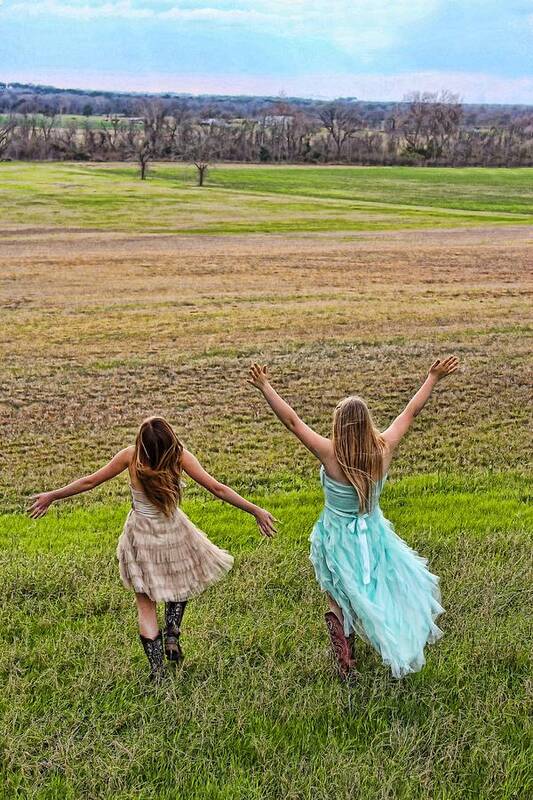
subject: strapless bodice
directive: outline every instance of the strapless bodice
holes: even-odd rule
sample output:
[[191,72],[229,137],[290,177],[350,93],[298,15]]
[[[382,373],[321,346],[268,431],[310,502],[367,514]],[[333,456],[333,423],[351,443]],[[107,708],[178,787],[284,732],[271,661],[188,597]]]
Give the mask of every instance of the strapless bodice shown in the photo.
[[[320,479],[324,491],[326,508],[330,510],[344,515],[355,516],[359,515],[359,502],[357,493],[355,489],[352,485],[344,484],[331,478],[326,472],[323,466],[321,466],[320,473]],[[374,507],[377,506],[385,478],[385,477],[375,485],[374,503]]]
[[130,489],[132,500],[132,506],[134,511],[145,516],[159,518],[164,515],[162,511],[149,500],[144,492],[136,489],[130,485]]

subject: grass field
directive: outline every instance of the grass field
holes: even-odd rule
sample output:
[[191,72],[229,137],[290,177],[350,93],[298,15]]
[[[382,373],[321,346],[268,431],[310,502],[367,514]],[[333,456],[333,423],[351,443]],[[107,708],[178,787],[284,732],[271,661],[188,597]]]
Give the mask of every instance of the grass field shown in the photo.
[[[58,129],[70,127],[75,124],[78,129],[83,129],[86,127],[93,129],[112,129],[113,125],[108,119],[106,115],[96,115],[62,114],[54,117],[52,128]],[[49,124],[50,118],[37,113],[31,116],[39,124],[45,123],[45,125]],[[12,114],[0,114],[0,124],[6,122],[12,118]],[[128,119],[121,121],[124,126],[128,126]]]
[[152,167],[147,182],[140,182],[135,164],[124,164],[6,163],[0,165],[0,212],[2,221],[32,225],[57,225],[114,230],[175,233],[279,233],[372,231],[415,228],[458,227],[477,225],[533,224],[533,169],[433,169],[393,168],[216,166],[209,172],[208,185],[201,189],[195,186],[195,168],[179,164],[158,164]]
[[[529,410],[531,227],[530,171],[217,168],[204,194],[191,185],[193,173],[158,165],[146,185],[138,182],[130,165],[4,164],[0,166],[0,427],[0,548],[1,798],[156,800],[496,799],[525,800],[533,791],[531,760],[531,543]],[[435,354],[457,352],[462,371],[440,388],[398,454],[382,503],[403,538],[423,553],[442,580],[445,638],[430,650],[424,671],[396,684],[365,645],[360,645],[359,680],[350,688],[337,685],[328,657],[322,598],[313,580],[306,541],[321,503],[315,463],[274,421],[244,380],[248,361],[255,356],[270,363],[277,385],[308,421],[326,434],[335,401],[353,390],[366,396],[380,425],[385,425],[414,391]],[[131,597],[120,586],[113,553],[127,507],[127,485],[123,478],[59,508],[36,524],[22,514],[27,495],[91,470],[131,440],[139,420],[150,412],[167,414],[189,445],[216,475],[268,506],[282,521],[274,542],[259,541],[251,520],[187,486],[185,509],[213,540],[236,555],[235,571],[187,609],[184,639],[187,663],[166,688],[156,692],[146,684]]]

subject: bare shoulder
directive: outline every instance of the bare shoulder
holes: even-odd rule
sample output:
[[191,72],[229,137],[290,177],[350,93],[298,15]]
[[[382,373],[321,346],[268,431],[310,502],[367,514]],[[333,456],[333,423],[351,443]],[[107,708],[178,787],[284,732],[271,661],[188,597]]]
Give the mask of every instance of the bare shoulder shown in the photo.
[[135,447],[132,445],[121,450],[117,455],[121,457],[125,466],[128,470],[130,483],[134,489],[142,489],[142,487],[139,483],[133,467],[134,461]]
[[386,432],[381,434],[384,443],[383,456],[383,472],[386,473],[387,472],[395,453],[397,442],[392,439],[391,435],[385,436]]
[[333,440],[324,438],[324,448],[321,454],[320,460],[326,472],[330,477],[339,482],[344,483],[346,482],[346,477],[336,457],[333,442]]
[[116,454],[125,460],[129,465],[133,459],[135,451],[135,445],[131,445],[124,448]]
[[190,463],[197,460],[196,458],[191,451],[184,447],[181,454],[181,462],[184,466],[188,463]]
[[205,471],[198,459],[190,450],[184,448],[181,454],[181,468],[190,475],[195,480],[194,475]]
[[393,437],[391,434],[391,425],[388,428],[380,432],[380,436],[384,444],[386,450],[393,448]]
[[114,458],[119,462],[126,468],[131,469],[134,459],[135,447],[132,445],[124,448],[117,453]]
[[321,436],[320,439],[321,448],[324,458],[328,459],[335,458],[335,452],[333,442],[331,438]]

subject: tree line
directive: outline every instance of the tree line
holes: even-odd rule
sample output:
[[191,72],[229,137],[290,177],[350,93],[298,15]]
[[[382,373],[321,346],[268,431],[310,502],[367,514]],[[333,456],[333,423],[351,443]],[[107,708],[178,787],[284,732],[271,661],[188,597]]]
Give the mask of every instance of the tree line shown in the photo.
[[[220,117],[226,120],[238,118],[259,118],[264,111],[273,107],[282,100],[295,109],[306,112],[311,116],[315,115],[326,102],[312,98],[252,96],[192,95],[169,93],[155,95],[125,92],[72,89],[63,89],[47,86],[17,83],[0,83],[0,115],[10,113],[59,115],[100,116],[117,114],[128,117],[137,116],[140,104],[147,100],[156,99],[164,103],[169,111],[177,103],[199,118]],[[504,127],[532,109],[523,105],[506,105],[485,103],[464,105],[464,124],[479,128]],[[368,128],[380,128],[394,110],[402,105],[387,101],[365,101],[357,100],[357,110]],[[346,103],[354,102],[357,98],[343,98]]]
[[[488,108],[466,106],[452,93],[414,93],[398,104],[370,104],[347,98],[330,102],[308,101],[284,98],[186,98],[170,96],[126,96],[125,105],[115,104],[115,110],[95,116],[93,107],[81,109],[69,102],[67,107],[55,104],[58,95],[43,93],[25,97],[24,103],[13,101],[13,89],[0,91],[0,158],[34,160],[137,161],[143,179],[152,160],[171,160],[195,162],[201,183],[209,163],[220,161],[269,163],[460,166],[533,166],[533,109],[529,107]],[[87,93],[79,92],[78,105],[89,98]],[[6,93],[11,99],[11,108],[6,109]]]

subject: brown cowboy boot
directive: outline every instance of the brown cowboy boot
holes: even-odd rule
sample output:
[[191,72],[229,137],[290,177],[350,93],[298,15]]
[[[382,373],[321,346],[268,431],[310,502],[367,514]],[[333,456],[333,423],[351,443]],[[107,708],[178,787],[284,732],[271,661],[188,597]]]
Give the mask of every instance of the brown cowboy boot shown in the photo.
[[347,680],[353,668],[354,664],[351,654],[350,647],[342,626],[338,618],[335,613],[330,611],[325,614],[325,619],[329,634],[331,647],[335,663],[340,679],[344,681]]

